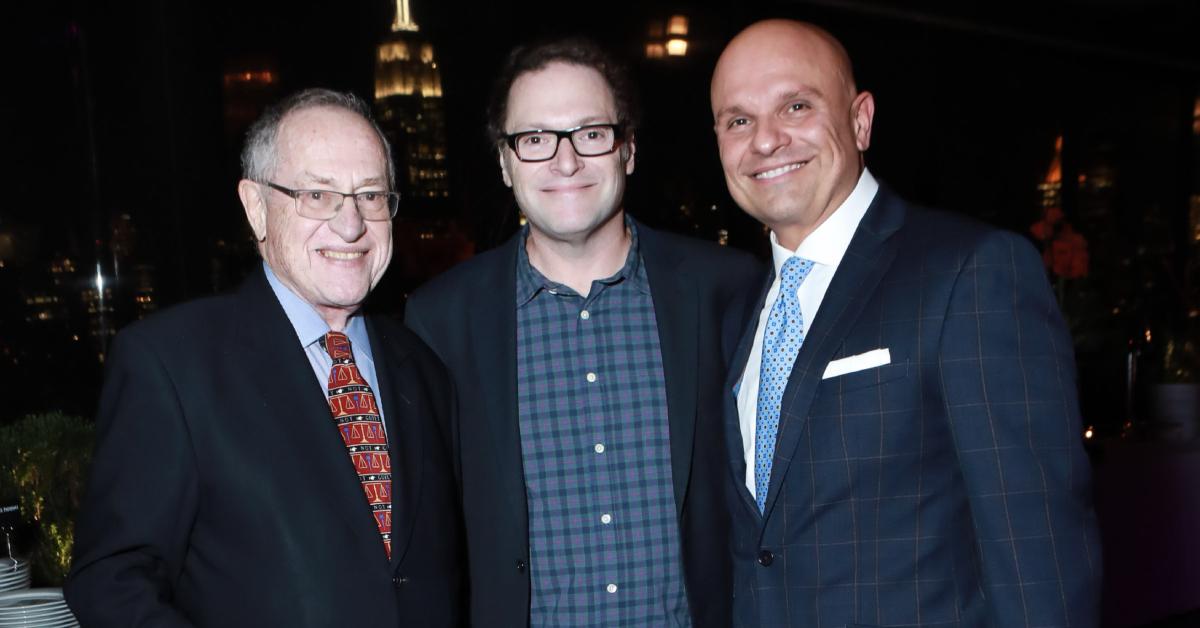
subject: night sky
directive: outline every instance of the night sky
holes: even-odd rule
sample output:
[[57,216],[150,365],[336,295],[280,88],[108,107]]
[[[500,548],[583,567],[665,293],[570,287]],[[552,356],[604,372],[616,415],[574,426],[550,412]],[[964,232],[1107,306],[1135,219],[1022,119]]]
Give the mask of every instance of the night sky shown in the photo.
[[[587,34],[627,57],[643,92],[644,115],[626,209],[652,224],[712,239],[718,227],[731,230],[730,244],[762,252],[765,240],[756,225],[741,214],[724,190],[708,108],[708,78],[723,43],[755,18],[796,17],[823,24],[843,40],[854,59],[860,87],[875,92],[877,110],[868,164],[877,177],[915,201],[966,213],[1026,234],[1040,212],[1037,186],[1052,159],[1055,136],[1064,135],[1064,173],[1116,172],[1103,224],[1079,226],[1093,241],[1092,257],[1137,266],[1139,251],[1167,249],[1166,267],[1186,267],[1188,197],[1200,192],[1192,109],[1200,89],[1200,4],[1190,0],[1053,1],[976,7],[960,2],[643,2],[567,3],[498,1],[481,3],[411,0],[414,18],[435,48],[445,90],[453,217],[466,225],[480,250],[495,245],[513,230],[515,209],[483,134],[485,102],[493,73],[511,46],[555,34]],[[375,45],[388,31],[395,5],[385,0],[328,3],[311,0],[134,2],[58,2],[6,7],[0,46],[6,86],[0,102],[0,159],[7,182],[0,206],[0,233],[13,235],[7,270],[38,268],[54,256],[93,261],[116,215],[128,214],[136,232],[135,258],[154,267],[159,301],[166,304],[212,292],[214,246],[250,251],[235,190],[242,129],[226,122],[221,78],[227,70],[260,60],[279,72],[278,95],[315,85],[372,95]],[[1096,323],[1103,334],[1081,352],[1081,369],[1109,381],[1131,332],[1147,322],[1138,314]],[[642,54],[651,24],[678,12],[690,17],[689,54],[684,59],[648,60]],[[19,311],[0,315],[0,334],[20,334],[24,324]],[[1081,202],[1066,185],[1063,202],[1069,218],[1078,218]],[[11,274],[0,282],[7,305],[22,288]],[[1121,289],[1131,294],[1143,288],[1135,272]],[[1104,293],[1100,310],[1124,297]],[[1142,304],[1179,309],[1169,300]],[[403,290],[394,280],[380,290]]]

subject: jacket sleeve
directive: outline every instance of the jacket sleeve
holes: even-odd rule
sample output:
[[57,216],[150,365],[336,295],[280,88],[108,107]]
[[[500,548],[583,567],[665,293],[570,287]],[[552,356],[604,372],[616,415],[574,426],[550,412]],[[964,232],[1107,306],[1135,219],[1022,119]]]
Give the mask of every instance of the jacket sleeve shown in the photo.
[[198,483],[196,467],[182,410],[173,381],[156,352],[132,329],[121,333],[113,343],[97,421],[97,444],[87,490],[76,525],[76,541],[73,565],[64,588],[68,604],[83,626],[190,626],[189,621],[172,606],[173,586],[180,576],[191,528],[197,509]]
[[977,543],[977,560],[993,626],[1098,626],[1100,566],[1099,533],[1091,503],[1089,462],[1083,450],[1072,341],[1055,302],[1039,257],[1027,241],[1011,233],[991,232],[966,261],[956,280],[942,332],[938,358],[942,392],[968,497]]

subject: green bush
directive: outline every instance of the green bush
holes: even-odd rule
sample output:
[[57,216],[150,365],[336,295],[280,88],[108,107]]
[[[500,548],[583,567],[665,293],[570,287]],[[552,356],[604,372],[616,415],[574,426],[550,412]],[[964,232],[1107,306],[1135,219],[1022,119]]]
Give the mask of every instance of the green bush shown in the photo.
[[73,545],[73,524],[82,496],[94,446],[95,432],[93,423],[80,417],[54,412],[27,416],[12,424],[0,427],[0,496],[17,496],[22,519],[34,528],[35,540],[29,553],[35,582],[48,586],[60,586],[69,570]]

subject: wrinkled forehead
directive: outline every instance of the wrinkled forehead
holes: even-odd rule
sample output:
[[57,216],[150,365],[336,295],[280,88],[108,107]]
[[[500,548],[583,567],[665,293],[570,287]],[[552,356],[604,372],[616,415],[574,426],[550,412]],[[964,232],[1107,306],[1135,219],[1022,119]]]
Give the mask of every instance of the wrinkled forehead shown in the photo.
[[711,95],[714,107],[718,107],[718,102],[735,98],[750,85],[765,77],[792,80],[801,86],[813,89],[832,97],[838,94],[854,95],[855,87],[849,60],[841,44],[822,30],[787,24],[761,27],[752,27],[735,38],[721,55],[713,74]]
[[356,112],[336,107],[313,107],[290,112],[280,123],[276,143],[277,158],[280,163],[289,163],[334,160],[349,160],[360,164],[364,162],[377,162],[380,168],[385,168],[386,160],[385,151],[381,141],[371,124]]

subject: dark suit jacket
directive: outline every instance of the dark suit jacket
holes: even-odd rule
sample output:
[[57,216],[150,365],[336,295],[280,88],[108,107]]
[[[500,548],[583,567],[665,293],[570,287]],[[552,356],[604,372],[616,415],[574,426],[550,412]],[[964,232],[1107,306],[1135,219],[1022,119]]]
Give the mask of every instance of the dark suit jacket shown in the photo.
[[[451,370],[459,392],[459,442],[470,568],[472,624],[483,626],[516,627],[528,624],[529,597],[527,508],[518,423],[515,290],[518,235],[500,247],[471,259],[425,285],[409,299],[406,316],[409,326],[430,344]],[[658,323],[667,393],[673,484],[681,535],[685,584],[695,627],[729,627],[730,566],[722,426],[720,385],[752,296],[746,286],[756,286],[763,273],[759,264],[748,255],[687,238],[661,233],[639,225],[638,234]]]
[[71,608],[85,626],[459,626],[465,603],[460,511],[450,466],[447,432],[453,395],[443,367],[426,346],[397,322],[368,317],[367,322],[393,462],[393,556],[390,565],[361,487],[330,414],[328,403],[287,318],[260,269],[234,294],[204,299],[168,310],[124,329],[113,343],[98,421],[98,443],[87,494],[78,521],[75,559],[65,590]]
[[[748,627],[937,626],[1004,628],[1097,625],[1100,552],[1090,497],[1089,465],[1082,448],[1072,343],[1048,285],[1040,257],[1025,239],[957,217],[912,207],[882,187],[858,228],[802,345],[783,396],[780,427],[763,517],[744,485],[745,466],[732,394],[726,395],[730,469],[738,491],[734,509],[736,594],[735,625]],[[891,363],[822,380],[829,362],[880,348],[890,349]],[[754,317],[744,334],[725,390],[731,390],[744,369],[758,317]]]

